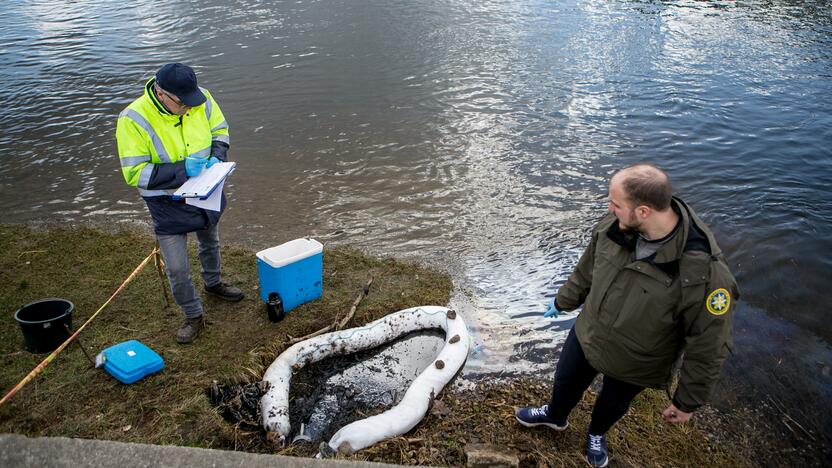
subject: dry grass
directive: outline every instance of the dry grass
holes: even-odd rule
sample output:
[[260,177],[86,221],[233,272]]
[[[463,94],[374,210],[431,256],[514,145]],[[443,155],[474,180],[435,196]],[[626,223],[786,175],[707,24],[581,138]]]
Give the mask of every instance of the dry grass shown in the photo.
[[[281,324],[269,323],[258,293],[254,253],[234,247],[223,247],[224,278],[242,287],[248,298],[231,305],[208,297],[205,301],[209,324],[193,345],[177,346],[173,336],[182,316],[176,306],[165,309],[158,276],[151,264],[80,337],[83,345],[93,354],[110,345],[135,338],[162,354],[167,368],[133,385],[122,385],[101,371],[92,369],[78,347],[70,347],[40,376],[0,410],[0,432],[13,432],[33,436],[64,436],[159,444],[170,444],[263,452],[275,452],[259,432],[246,432],[222,419],[204,393],[211,382],[256,381],[289,339],[320,329],[346,313],[370,275],[375,278],[370,294],[362,302],[349,326],[366,323],[390,312],[417,305],[446,304],[451,290],[451,280],[442,273],[391,259],[374,259],[345,247],[324,252],[324,298],[293,310]],[[0,225],[0,309],[4,311],[0,325],[0,388],[5,393],[44,357],[27,354],[13,312],[22,304],[45,297],[64,297],[77,305],[73,320],[76,327],[98,308],[153,246],[153,239],[145,233],[130,231],[107,233],[87,227],[59,228],[35,231],[25,227]],[[514,407],[547,401],[549,384],[529,381],[499,384],[482,384],[471,390],[450,386],[440,398],[451,412],[430,414],[411,432],[358,453],[350,458],[405,464],[460,465],[465,463],[464,447],[468,443],[492,443],[518,451],[523,466],[583,466],[584,435],[594,395],[589,392],[571,417],[572,427],[563,433],[522,428],[513,420]],[[674,428],[660,421],[659,412],[667,402],[663,395],[649,390],[637,399],[630,412],[608,435],[614,466],[736,466],[740,464],[694,425]],[[295,446],[278,451],[287,455],[310,456],[314,448]],[[192,251],[193,271],[199,270]]]
[[[507,383],[480,383],[473,389],[464,390],[459,388],[444,392],[441,399],[449,411],[443,416],[440,411],[433,411],[410,433],[378,444],[347,458],[413,465],[461,466],[465,464],[465,445],[475,443],[493,444],[515,452],[519,457],[521,466],[586,467],[582,452],[595,394],[589,391],[570,416],[570,426],[565,432],[557,432],[548,428],[526,428],[515,422],[514,411],[517,406],[539,405],[549,400],[551,388],[548,384],[531,380]],[[744,466],[741,462],[726,452],[697,429],[696,424],[687,427],[671,426],[661,421],[660,412],[666,405],[666,398],[662,392],[648,390],[638,397],[630,411],[608,434],[608,443],[611,453],[611,467],[726,466]],[[309,456],[313,448],[293,447],[282,453]]]
[[[177,345],[173,336],[183,316],[175,305],[165,309],[159,278],[152,264],[80,335],[81,342],[91,354],[128,339],[139,339],[165,358],[166,369],[133,385],[123,385],[91,366],[79,348],[73,345],[63,352],[47,369],[0,410],[0,432],[13,432],[34,436],[62,436],[207,447],[234,448],[240,433],[216,414],[204,393],[212,381],[244,381],[259,378],[265,364],[272,361],[290,336],[301,336],[331,323],[337,315],[344,316],[371,275],[375,278],[371,291],[356,312],[352,324],[365,323],[397,310],[418,305],[447,303],[452,284],[446,275],[390,259],[374,259],[345,247],[324,252],[324,298],[295,308],[279,325],[269,322],[259,296],[254,253],[231,246],[223,249],[224,279],[241,286],[248,296],[241,303],[229,304],[207,296],[204,301],[209,324],[193,345]],[[129,231],[109,234],[86,227],[34,231],[20,226],[0,226],[0,310],[5,311],[0,322],[0,389],[5,393],[43,358],[24,351],[23,338],[12,314],[21,305],[41,298],[61,297],[74,302],[73,325],[80,326],[108,297],[153,247],[153,239],[144,233]],[[192,250],[192,271],[199,272],[196,257]]]

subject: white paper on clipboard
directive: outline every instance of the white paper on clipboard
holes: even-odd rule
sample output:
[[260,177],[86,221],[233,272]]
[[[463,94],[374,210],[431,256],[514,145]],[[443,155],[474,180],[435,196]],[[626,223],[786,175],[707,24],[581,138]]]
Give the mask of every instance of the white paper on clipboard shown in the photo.
[[237,163],[233,162],[219,162],[204,170],[198,176],[190,178],[178,189],[173,194],[174,198],[184,198],[188,199],[195,198],[210,199],[219,190],[220,192],[225,179],[234,169]]
[[210,196],[204,200],[197,197],[193,197],[185,198],[186,204],[205,209],[215,211],[220,211],[221,207],[221,200],[224,183],[224,179],[223,178],[214,189]]

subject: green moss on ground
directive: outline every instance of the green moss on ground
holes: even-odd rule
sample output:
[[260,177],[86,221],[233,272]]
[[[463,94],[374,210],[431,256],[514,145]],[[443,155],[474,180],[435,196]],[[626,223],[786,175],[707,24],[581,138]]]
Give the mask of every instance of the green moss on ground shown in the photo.
[[[67,348],[45,371],[0,409],[0,432],[14,432],[32,436],[64,436],[162,444],[234,448],[235,429],[216,414],[204,393],[212,381],[244,380],[262,371],[262,364],[271,362],[289,336],[302,336],[332,323],[336,315],[344,316],[371,275],[375,279],[370,293],[362,302],[350,324],[364,324],[394,311],[418,305],[447,303],[452,285],[447,275],[390,259],[374,259],[348,248],[327,249],[324,256],[324,298],[293,309],[279,325],[269,322],[259,296],[255,257],[252,252],[227,246],[222,249],[224,279],[244,288],[246,299],[232,304],[204,295],[208,325],[192,345],[177,345],[174,334],[183,317],[175,304],[165,308],[159,276],[151,262],[80,336],[80,341],[92,356],[110,345],[137,338],[165,358],[166,369],[133,385],[122,385],[102,371],[93,369],[77,345]],[[0,226],[0,360],[0,387],[5,394],[46,356],[26,353],[20,330],[12,315],[21,305],[41,298],[60,297],[74,302],[73,324],[76,329],[99,308],[153,248],[153,237],[134,231],[107,233],[87,227],[65,228],[36,231],[20,226]],[[192,272],[199,272],[198,260],[192,243]]]
[[[165,358],[166,369],[133,385],[122,385],[103,372],[92,368],[78,346],[70,346],[37,378],[0,409],[0,431],[34,436],[60,436],[270,452],[303,456],[313,455],[311,447],[296,446],[279,450],[265,442],[262,434],[243,431],[220,418],[204,392],[214,379],[221,382],[259,380],[264,368],[283,348],[290,336],[301,336],[331,324],[337,315],[344,316],[370,276],[375,278],[370,294],[364,299],[350,325],[361,325],[397,310],[418,305],[447,304],[452,285],[449,276],[420,266],[389,259],[375,259],[348,248],[327,249],[324,256],[324,298],[295,308],[282,323],[270,324],[259,296],[255,259],[251,251],[225,245],[222,249],[225,280],[241,286],[248,297],[232,305],[207,296],[204,301],[209,324],[193,345],[178,345],[173,337],[182,317],[177,306],[165,307],[158,275],[151,263],[79,337],[90,354],[125,340],[139,339]],[[88,227],[35,230],[21,226],[0,225],[0,389],[4,394],[46,356],[27,353],[13,312],[22,304],[48,297],[63,297],[75,303],[74,326],[79,327],[106,299],[153,248],[153,238],[143,232],[125,231],[110,233]],[[588,393],[571,417],[572,428],[562,433],[522,427],[514,421],[513,407],[547,400],[549,384],[532,381],[496,384],[483,383],[472,389],[450,388],[441,395],[441,401],[410,434],[380,443],[349,458],[405,464],[463,465],[465,443],[492,443],[518,451],[522,466],[584,466],[582,451],[594,394]],[[614,466],[734,466],[740,464],[693,425],[682,427],[669,426],[659,419],[667,397],[649,390],[636,400],[630,412],[608,435]],[[192,249],[192,271],[199,272],[197,258]]]

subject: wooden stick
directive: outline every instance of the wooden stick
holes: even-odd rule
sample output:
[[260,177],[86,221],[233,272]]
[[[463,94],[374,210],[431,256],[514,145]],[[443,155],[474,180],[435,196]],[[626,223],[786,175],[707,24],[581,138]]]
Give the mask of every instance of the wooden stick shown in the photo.
[[[75,342],[82,351],[83,353],[90,362],[92,366],[92,368],[95,368],[95,361],[88,353],[85,348],[82,344],[80,340],[80,338],[76,338]],[[65,329],[71,334],[72,332],[68,325],[64,324]]]
[[[783,416],[792,422],[805,433],[808,437],[814,441],[818,440],[814,436],[797,421],[788,414],[785,409],[780,403],[775,400],[770,396],[767,397],[773,407],[781,412]],[[782,422],[794,433],[796,433],[784,419]]]
[[41,253],[48,252],[45,250],[29,250],[31,251],[27,251],[21,252],[18,256],[18,258],[26,254],[33,253]]
[[367,284],[359,295],[354,302],[352,307],[350,311],[344,319],[337,325],[336,330],[341,330],[352,318],[358,306],[364,297],[369,293],[369,289],[373,281],[373,277],[371,277]]
[[97,316],[125,287],[130,282],[134,279],[137,274],[141,271],[157,252],[155,248],[133,271],[102,306],[75,332],[37,366],[22,380],[4,396],[0,402],[0,407],[14,396],[17,392],[41,373],[47,366],[50,363],[84,330]]
[[287,346],[290,346],[302,341],[306,340],[325,333],[330,331],[333,327],[334,323],[317,331],[301,337],[295,338],[287,342]]
[[304,336],[296,338],[294,338],[287,342],[287,346],[290,346],[302,341],[315,337],[328,332],[334,329],[339,330],[343,328],[353,316],[358,306],[364,297],[369,293],[369,289],[373,281],[373,277],[371,277],[366,285],[356,299],[346,317],[339,322],[336,316],[336,320],[334,323],[314,332]]
[[169,308],[170,304],[167,292],[167,287],[163,270],[164,265],[164,261],[162,257],[161,257],[159,241],[156,239],[156,248],[155,246],[156,253],[154,257],[154,262],[161,282],[165,303],[165,308]]

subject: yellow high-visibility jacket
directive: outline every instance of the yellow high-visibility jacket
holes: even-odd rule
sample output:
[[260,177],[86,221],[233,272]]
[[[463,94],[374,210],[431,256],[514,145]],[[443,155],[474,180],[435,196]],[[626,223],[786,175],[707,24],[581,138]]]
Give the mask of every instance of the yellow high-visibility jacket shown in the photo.
[[[218,212],[203,210],[173,199],[169,196],[187,180],[183,159],[188,156],[207,157],[213,156],[225,162],[230,142],[228,125],[222,112],[209,91],[200,88],[207,99],[202,105],[191,108],[184,116],[169,113],[153,93],[154,77],[146,83],[143,95],[134,101],[121,112],[117,120],[116,135],[119,159],[123,176],[127,184],[138,188],[139,192],[146,202],[154,222],[156,234],[178,234],[203,229],[218,222],[222,211]],[[225,194],[221,208],[225,207]]]

